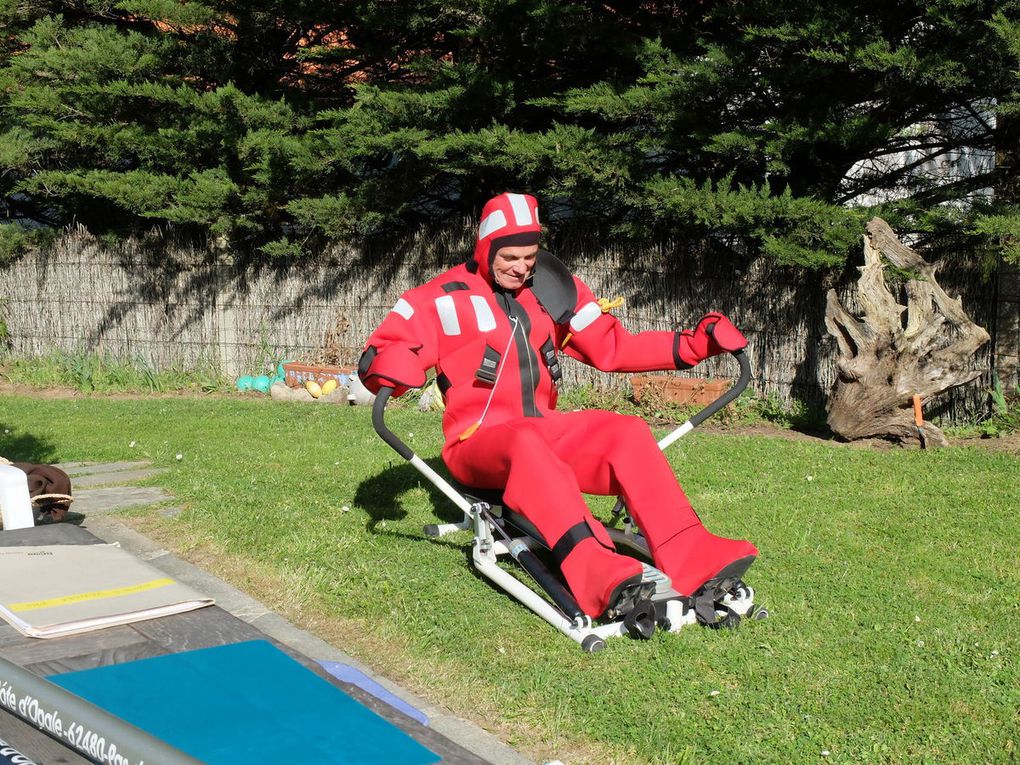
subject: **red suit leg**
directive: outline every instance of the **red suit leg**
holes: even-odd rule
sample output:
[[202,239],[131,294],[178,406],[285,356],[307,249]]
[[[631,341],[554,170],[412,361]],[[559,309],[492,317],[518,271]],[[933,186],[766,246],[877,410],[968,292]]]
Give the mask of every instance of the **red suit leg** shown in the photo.
[[592,411],[558,414],[558,437],[553,445],[555,452],[572,467],[581,491],[594,494],[621,494],[647,540],[657,566],[672,578],[675,589],[686,595],[693,594],[701,585],[732,564],[743,560],[748,567],[758,551],[750,542],[719,537],[706,530],[676,480],[671,466],[657,444],[648,426],[642,419],[605,411]]
[[584,502],[581,493],[622,495],[647,539],[656,565],[672,579],[674,588],[688,596],[728,566],[744,560],[748,566],[758,552],[750,542],[719,537],[705,529],[676,480],[671,467],[643,419],[598,410],[568,413],[554,413],[542,418],[524,418],[477,431],[470,438],[444,451],[444,458],[456,478],[471,486],[502,489],[509,505],[529,518],[551,545],[580,520],[587,522],[598,540],[585,539],[563,563],[562,570],[581,607],[592,616],[602,613],[615,586],[641,570],[634,560],[610,552],[611,542]]
[[591,616],[598,616],[605,612],[618,588],[632,578],[641,576],[642,566],[635,559],[616,553],[605,529],[592,515],[583,499],[580,487],[570,464],[563,459],[554,446],[561,429],[559,418],[523,418],[478,430],[467,439],[444,449],[443,459],[456,479],[470,486],[501,489],[508,505],[522,514],[538,528],[549,545],[554,545],[570,530],[583,521],[593,535],[580,540],[561,562],[561,570],[581,609]]

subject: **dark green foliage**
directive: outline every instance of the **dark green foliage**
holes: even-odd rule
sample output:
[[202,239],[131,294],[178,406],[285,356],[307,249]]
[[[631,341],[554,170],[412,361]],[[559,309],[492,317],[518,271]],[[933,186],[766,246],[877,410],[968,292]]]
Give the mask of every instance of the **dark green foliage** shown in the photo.
[[[532,190],[541,196],[547,219],[596,222],[607,235],[718,240],[808,268],[837,264],[858,247],[864,219],[877,210],[903,233],[918,233],[921,243],[1020,258],[1017,180],[1020,51],[1019,0],[937,0],[926,3],[810,3],[790,2],[591,4],[522,0],[378,3],[264,0],[0,0],[0,21],[8,31],[0,43],[0,183],[6,221],[56,227],[77,220],[96,232],[130,233],[163,223],[213,237],[238,253],[259,249],[272,257],[297,257],[325,241],[475,215],[488,195],[507,189]],[[936,163],[976,149],[995,159],[975,174],[934,175],[923,162],[882,164],[900,151]],[[30,243],[18,228],[0,235],[0,252],[13,253]]]
[[5,265],[15,260],[26,250],[30,248],[42,248],[52,243],[54,236],[54,231],[46,227],[30,227],[17,223],[0,223],[0,267]]

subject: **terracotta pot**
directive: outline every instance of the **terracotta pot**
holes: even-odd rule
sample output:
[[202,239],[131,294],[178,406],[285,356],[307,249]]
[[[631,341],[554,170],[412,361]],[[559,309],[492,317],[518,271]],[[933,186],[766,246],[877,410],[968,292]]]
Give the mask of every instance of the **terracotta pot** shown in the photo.
[[635,375],[630,378],[634,400],[640,403],[643,397],[651,397],[662,402],[680,405],[705,405],[719,398],[731,385],[730,380],[713,380],[701,378],[685,378],[656,375]]

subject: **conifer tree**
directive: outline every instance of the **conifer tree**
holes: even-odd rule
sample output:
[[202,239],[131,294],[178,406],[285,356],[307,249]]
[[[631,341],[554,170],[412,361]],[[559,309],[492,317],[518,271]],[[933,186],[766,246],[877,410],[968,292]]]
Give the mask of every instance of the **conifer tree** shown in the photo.
[[96,231],[132,232],[163,223],[207,234],[241,253],[260,247],[276,254],[300,249],[285,240],[272,245],[287,230],[302,232],[286,205],[295,200],[341,190],[345,174],[323,164],[317,137],[308,135],[319,111],[352,104],[352,81],[395,82],[408,73],[390,66],[406,52],[432,42],[434,29],[423,26],[420,8],[400,14],[370,5],[358,15],[351,9],[359,3],[142,0],[84,0],[37,2],[0,0],[0,14],[9,32],[0,51],[0,81],[4,108],[0,112],[0,163],[7,225],[2,231],[8,254],[39,229],[77,221]]
[[[903,233],[913,230],[923,239],[985,244],[1016,258],[1018,225],[1016,183],[1020,0],[941,0],[887,4],[878,2],[588,3],[541,0],[411,0],[399,3],[294,0],[0,0],[0,195],[0,260],[49,229],[78,220],[93,230],[126,233],[164,224],[208,235],[231,251],[296,257],[318,243],[477,213],[483,199],[507,188],[538,192],[550,216],[595,222],[608,233],[724,242],[807,267],[836,263],[856,248],[866,210],[854,204],[882,202],[880,213]],[[921,170],[974,150],[996,158],[987,167],[956,177]],[[916,164],[884,161],[907,151]]]

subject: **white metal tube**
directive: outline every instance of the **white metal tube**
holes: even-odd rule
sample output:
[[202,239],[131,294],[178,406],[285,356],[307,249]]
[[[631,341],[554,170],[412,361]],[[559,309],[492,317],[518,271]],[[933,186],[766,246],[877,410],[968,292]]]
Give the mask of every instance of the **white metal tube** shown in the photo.
[[620,637],[628,634],[627,628],[622,620],[593,627],[588,631],[602,638],[606,639],[614,637]]
[[412,465],[422,473],[439,489],[461,509],[466,513],[470,515],[472,505],[464,496],[453,488],[446,480],[415,454],[414,453],[409,461]]
[[476,568],[484,575],[562,633],[582,646],[586,638],[592,634],[604,639],[623,636],[629,634],[623,620],[597,626],[580,627],[575,623],[567,619],[545,600],[510,574],[497,566],[493,561],[481,558],[476,554],[474,558]]
[[573,622],[569,620],[545,600],[524,584],[489,560],[482,558],[476,554],[474,560],[476,568],[484,575],[562,633],[580,644],[591,630],[579,630]]
[[470,518],[465,518],[465,520],[459,523],[453,523],[439,524],[435,526],[436,532],[435,536],[441,536],[458,531],[467,530],[471,528],[472,522]]
[[664,450],[669,446],[694,428],[694,426],[690,420],[688,420],[673,431],[661,439],[658,443],[660,450]]
[[[510,554],[505,543],[496,541],[490,551],[491,558],[483,558],[476,547],[473,557],[476,567],[480,572],[562,633],[581,645],[590,634],[605,639],[623,636],[629,634],[623,620],[606,624],[582,628],[566,618],[543,598],[510,574],[495,564],[495,555]],[[527,536],[516,541],[522,541],[531,546],[536,542]]]
[[[533,550],[545,547],[532,537],[517,537],[512,539],[513,542],[521,543],[530,550]],[[497,556],[502,555],[512,555],[506,542],[499,540],[495,540],[492,550]]]

